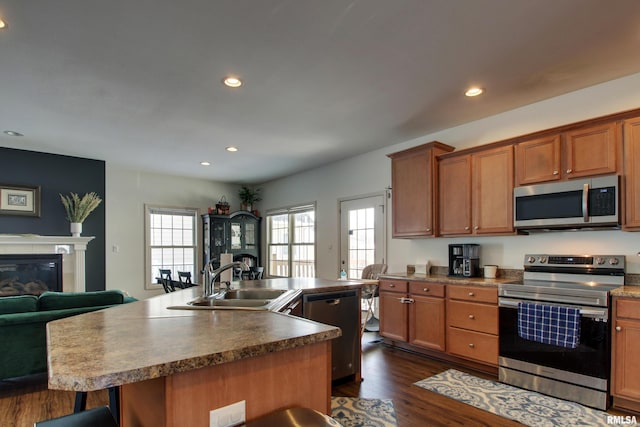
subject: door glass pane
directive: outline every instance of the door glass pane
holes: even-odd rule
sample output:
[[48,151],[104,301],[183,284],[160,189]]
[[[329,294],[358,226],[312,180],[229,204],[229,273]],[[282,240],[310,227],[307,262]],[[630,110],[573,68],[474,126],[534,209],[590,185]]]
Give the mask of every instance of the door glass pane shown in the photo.
[[349,231],[349,246],[348,251],[349,265],[348,278],[360,278],[363,270],[365,266],[375,263],[374,217],[375,213],[374,208],[361,209],[351,210],[348,215],[349,221],[348,227]]
[[245,223],[245,248],[249,249],[253,249],[254,248],[256,243],[255,240],[255,224],[253,223]]
[[236,249],[240,249],[242,248],[241,243],[241,224],[239,223],[233,223],[232,221],[231,226],[231,248],[232,250]]

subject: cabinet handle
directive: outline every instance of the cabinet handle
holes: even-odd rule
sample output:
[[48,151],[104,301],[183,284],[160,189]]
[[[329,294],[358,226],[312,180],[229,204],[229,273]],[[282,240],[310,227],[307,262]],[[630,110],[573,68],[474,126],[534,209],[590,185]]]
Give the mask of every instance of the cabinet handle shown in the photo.
[[423,288],[423,292],[429,292],[429,288]]
[[554,170],[552,174],[554,175],[558,175],[559,173],[559,171],[555,170],[555,172]]
[[619,326],[617,326],[616,325],[615,330],[619,332],[620,331],[623,329]]
[[472,343],[470,343],[469,346],[470,348],[474,348],[476,346]]
[[474,295],[474,293],[473,292],[469,292],[468,295],[468,296],[473,297]]
[[472,314],[470,314],[469,317],[469,319],[473,320],[474,318],[475,320],[475,316]]
[[572,169],[567,169],[566,172],[568,174],[572,173]]
[[410,298],[406,298],[402,297],[404,298],[400,298],[400,302],[404,304],[409,304],[414,303],[414,299]]

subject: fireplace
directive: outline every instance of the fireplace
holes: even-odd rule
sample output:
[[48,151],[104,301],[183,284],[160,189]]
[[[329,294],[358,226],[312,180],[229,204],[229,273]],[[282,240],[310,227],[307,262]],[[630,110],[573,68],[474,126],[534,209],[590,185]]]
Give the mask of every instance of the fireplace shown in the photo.
[[63,257],[62,254],[0,254],[0,297],[4,296],[27,295],[39,295],[46,291],[63,291],[62,268]]

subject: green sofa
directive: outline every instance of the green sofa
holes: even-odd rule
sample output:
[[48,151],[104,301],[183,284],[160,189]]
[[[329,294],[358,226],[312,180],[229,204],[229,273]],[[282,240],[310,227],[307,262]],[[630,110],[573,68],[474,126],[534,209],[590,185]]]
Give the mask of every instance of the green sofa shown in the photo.
[[47,372],[46,326],[47,322],[79,314],[98,310],[110,307],[114,305],[136,301],[135,298],[125,296],[124,292],[117,290],[89,292],[45,292],[39,296],[28,295],[4,297],[0,298],[0,379],[5,379]]

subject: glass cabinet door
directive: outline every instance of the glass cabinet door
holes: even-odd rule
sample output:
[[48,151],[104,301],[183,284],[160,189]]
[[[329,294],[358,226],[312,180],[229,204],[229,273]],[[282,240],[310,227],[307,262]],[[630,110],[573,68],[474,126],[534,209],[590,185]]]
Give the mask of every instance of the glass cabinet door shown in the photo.
[[245,222],[244,236],[245,246],[246,249],[256,249],[256,224],[253,222]]
[[231,250],[237,250],[242,249],[242,224],[239,222],[231,222]]

